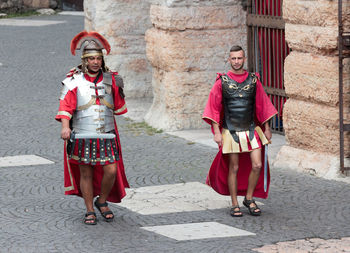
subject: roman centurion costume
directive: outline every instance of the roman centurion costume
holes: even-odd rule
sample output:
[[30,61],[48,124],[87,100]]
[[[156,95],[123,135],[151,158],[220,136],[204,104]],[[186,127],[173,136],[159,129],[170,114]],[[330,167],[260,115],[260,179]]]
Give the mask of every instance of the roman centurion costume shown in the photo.
[[[209,95],[208,101],[203,114],[203,120],[210,124],[214,122],[218,124],[222,133],[223,144],[215,158],[212,164],[208,174],[206,183],[219,193],[225,195],[230,195],[227,182],[229,160],[226,154],[233,153],[239,153],[239,169],[237,175],[237,195],[245,196],[248,186],[248,179],[251,169],[251,162],[249,152],[255,149],[261,149],[262,155],[265,151],[265,145],[268,141],[264,134],[264,128],[263,124],[273,117],[277,112],[263,88],[257,73],[250,73],[245,71],[244,74],[235,74],[231,72],[224,74],[218,73],[216,81]],[[270,178],[268,163],[264,161],[264,154],[262,157],[262,162],[263,166],[262,170],[267,169],[266,179],[267,189],[264,191],[264,173],[261,173],[253,195],[254,197],[267,198],[269,186]]]
[[83,31],[74,37],[71,43],[71,51],[74,56],[77,49],[82,49],[82,64],[72,70],[67,74],[67,78],[62,81],[63,87],[61,93],[59,110],[55,118],[58,122],[63,118],[70,120],[70,126],[72,130],[71,136],[69,141],[65,142],[64,153],[64,174],[65,194],[82,196],[80,189],[80,174],[79,165],[84,164],[88,164],[94,166],[94,196],[99,195],[101,182],[103,175],[103,166],[108,164],[117,163],[117,173],[114,185],[107,200],[111,202],[120,202],[125,195],[125,187],[129,187],[125,174],[118,131],[114,116],[124,114],[127,110],[124,99],[123,86],[123,81],[117,72],[112,72],[108,70],[103,60],[102,67],[97,74],[88,73],[87,64],[87,57],[92,56],[103,56],[102,48],[106,50],[108,55],[110,51],[110,45],[104,37],[96,32],[89,32]]

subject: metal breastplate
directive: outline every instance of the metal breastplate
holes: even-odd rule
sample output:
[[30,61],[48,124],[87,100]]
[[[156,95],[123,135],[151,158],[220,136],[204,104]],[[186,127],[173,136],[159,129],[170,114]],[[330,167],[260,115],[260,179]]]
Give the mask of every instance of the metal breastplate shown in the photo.
[[[114,130],[114,115],[113,111],[114,109],[113,98],[111,90],[111,86],[105,80],[105,74],[103,80],[95,85],[94,83],[88,81],[84,78],[83,73],[75,78],[75,80],[77,87],[77,107],[75,112],[73,116],[73,124],[72,126],[75,133],[105,133]],[[100,105],[96,105],[96,101],[97,97],[100,101]],[[96,96],[96,89],[98,94]]]
[[247,78],[243,83],[239,83],[225,75],[221,75],[222,83],[222,91],[224,110],[224,118],[223,127],[230,131],[235,141],[238,142],[238,138],[235,133],[239,131],[245,131],[249,130],[250,134],[249,139],[253,139],[254,135],[255,124],[254,121],[255,97],[256,91],[256,83],[257,79],[254,73],[249,73]]

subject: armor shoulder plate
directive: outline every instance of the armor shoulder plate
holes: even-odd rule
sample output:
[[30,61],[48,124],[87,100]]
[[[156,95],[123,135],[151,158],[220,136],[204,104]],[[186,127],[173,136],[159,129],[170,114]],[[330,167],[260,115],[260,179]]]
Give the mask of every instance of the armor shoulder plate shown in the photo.
[[252,72],[250,73],[249,73],[252,79],[252,84],[256,84],[256,83],[259,78],[256,74],[257,73]]
[[103,72],[103,84],[111,86],[112,84],[112,74],[109,72],[105,73],[107,72]]
[[221,75],[220,77],[222,81],[222,83],[230,81],[229,80],[229,79],[227,75],[225,74]]
[[115,81],[116,81],[116,85],[121,88],[124,88],[124,85],[122,77],[119,75],[114,75]]
[[62,82],[63,87],[62,88],[60,96],[60,100],[63,100],[65,96],[68,92],[70,90],[72,90],[77,87],[77,83],[75,78],[74,76],[76,75],[73,75],[73,76],[65,78]]

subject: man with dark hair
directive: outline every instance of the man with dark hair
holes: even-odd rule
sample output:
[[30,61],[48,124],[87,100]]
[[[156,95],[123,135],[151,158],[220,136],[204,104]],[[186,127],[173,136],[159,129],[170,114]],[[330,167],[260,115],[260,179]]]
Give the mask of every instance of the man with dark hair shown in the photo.
[[64,155],[64,174],[65,194],[83,196],[87,211],[83,222],[88,225],[95,225],[97,220],[93,205],[93,198],[98,195],[94,203],[106,221],[112,221],[114,216],[106,201],[115,202],[120,202],[125,195],[125,187],[129,187],[125,174],[118,132],[114,116],[126,113],[127,109],[125,104],[123,90],[123,79],[115,72],[109,71],[105,64],[102,49],[110,53],[110,45],[104,37],[96,32],[89,32],[83,31],[74,37],[71,43],[71,51],[74,56],[76,49],[82,49],[82,63],[76,68],[72,69],[63,82],[63,88],[61,93],[59,110],[55,118],[62,123],[61,138],[65,140]]
[[250,73],[243,69],[246,58],[244,51],[240,46],[233,46],[230,50],[228,61],[232,67],[226,74],[218,73],[216,81],[210,92],[207,104],[204,111],[203,118],[206,122],[212,126],[212,131],[214,135],[214,141],[219,145],[219,151],[210,168],[207,178],[207,184],[220,194],[231,196],[232,206],[230,213],[232,217],[239,217],[243,215],[238,204],[237,195],[245,196],[243,203],[248,209],[249,213],[254,216],[261,216],[261,210],[254,201],[253,197],[267,198],[269,186],[269,173],[266,173],[266,184],[264,190],[264,174],[260,172],[264,164],[264,145],[268,144],[272,136],[268,122],[277,112],[265,92],[259,79],[258,73]]

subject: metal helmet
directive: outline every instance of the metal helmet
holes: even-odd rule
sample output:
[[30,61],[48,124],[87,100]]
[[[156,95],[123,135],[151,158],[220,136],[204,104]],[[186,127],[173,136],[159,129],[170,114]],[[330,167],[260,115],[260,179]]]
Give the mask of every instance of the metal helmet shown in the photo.
[[91,56],[103,56],[102,48],[106,50],[106,54],[107,56],[110,52],[111,48],[109,43],[108,42],[103,36],[98,33],[94,31],[92,31],[88,32],[84,30],[78,34],[72,39],[71,44],[70,46],[72,55],[75,55],[75,51],[78,50],[82,50],[82,54],[81,58],[85,58]]

